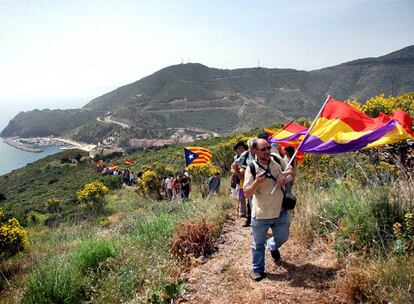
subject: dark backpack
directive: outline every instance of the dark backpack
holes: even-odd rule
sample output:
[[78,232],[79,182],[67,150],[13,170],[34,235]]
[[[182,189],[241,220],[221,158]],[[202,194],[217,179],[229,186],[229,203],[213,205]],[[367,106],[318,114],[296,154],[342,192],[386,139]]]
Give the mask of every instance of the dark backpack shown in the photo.
[[[282,206],[284,210],[291,210],[295,208],[296,203],[297,199],[296,196],[291,193],[291,185],[285,187],[285,189],[282,188],[284,195],[283,199]],[[254,164],[255,163],[249,163],[249,167],[252,175],[255,180],[256,177],[256,168]],[[276,182],[276,178],[269,172],[269,170],[263,167],[266,173],[265,174],[267,178],[271,178],[272,179]],[[272,155],[272,159],[278,163],[281,167],[281,163],[279,159],[279,158],[274,155]],[[259,163],[259,167],[262,167]]]

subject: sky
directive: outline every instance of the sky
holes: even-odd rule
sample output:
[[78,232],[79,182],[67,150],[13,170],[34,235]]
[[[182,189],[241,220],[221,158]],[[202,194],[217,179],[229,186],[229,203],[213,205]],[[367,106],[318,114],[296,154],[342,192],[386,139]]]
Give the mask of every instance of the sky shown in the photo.
[[292,68],[302,70],[313,70],[338,64],[355,59],[380,56],[414,44],[414,0],[381,0],[369,1],[359,0],[301,1],[257,0],[253,1],[217,0],[206,1],[200,0],[186,1],[128,0],[0,0],[0,130],[18,112],[40,108],[80,108],[92,99],[119,87],[138,80],[167,66],[181,63],[196,62],[215,68],[229,69],[253,67],[280,68]]

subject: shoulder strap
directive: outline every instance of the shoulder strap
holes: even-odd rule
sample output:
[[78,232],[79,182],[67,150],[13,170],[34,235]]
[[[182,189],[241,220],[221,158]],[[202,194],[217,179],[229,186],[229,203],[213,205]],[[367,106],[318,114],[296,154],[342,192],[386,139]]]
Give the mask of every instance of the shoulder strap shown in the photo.
[[251,151],[247,151],[247,153],[245,153],[244,158],[242,165],[243,166],[247,166],[247,160],[249,156],[250,152]]
[[271,155],[272,159],[276,162],[281,166],[281,161],[280,160],[276,155],[272,154]]
[[250,170],[254,180],[256,177],[256,168],[253,162],[250,162],[249,165]]

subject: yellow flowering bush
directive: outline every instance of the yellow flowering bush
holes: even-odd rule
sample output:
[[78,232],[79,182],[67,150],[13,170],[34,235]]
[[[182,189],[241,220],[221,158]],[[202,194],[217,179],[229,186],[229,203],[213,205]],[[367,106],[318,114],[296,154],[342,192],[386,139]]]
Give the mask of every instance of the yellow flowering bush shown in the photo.
[[46,206],[46,210],[51,213],[57,213],[62,211],[62,200],[53,197],[49,199],[48,198]]
[[413,117],[414,114],[414,93],[406,93],[396,97],[391,96],[386,98],[384,94],[378,95],[371,98],[366,101],[365,105],[362,106],[362,111],[368,115],[372,117],[377,117],[381,111],[382,112],[388,115],[397,110],[402,110],[406,112]]
[[360,111],[363,111],[363,106],[355,99],[351,100],[348,100],[347,103],[353,107]]
[[0,212],[0,260],[5,259],[14,255],[20,251],[27,249],[29,246],[28,232],[20,225],[19,221],[15,218],[7,218],[1,209]]
[[109,192],[109,189],[99,181],[95,181],[84,185],[84,187],[77,192],[77,199],[80,204],[85,208],[98,213],[102,212],[104,208],[104,199],[105,195]]
[[412,117],[414,117],[414,92],[410,92],[412,93],[406,93],[401,95],[396,98],[396,107],[406,112]]
[[362,108],[364,112],[368,115],[372,117],[376,117],[382,112],[388,115],[392,113],[396,108],[396,99],[397,98],[393,97],[386,98],[384,94],[380,94],[380,95],[372,97],[373,98],[368,99]]
[[158,199],[159,198],[161,198],[160,188],[161,186],[161,180],[160,182],[161,177],[157,175],[157,173],[153,170],[147,169],[149,170],[144,171],[142,177],[139,187],[142,193],[147,196]]
[[197,185],[199,190],[202,195],[202,196],[206,196],[208,192],[208,190],[207,181],[209,177],[221,171],[219,167],[212,165],[210,162],[205,165],[190,166],[188,169],[188,173],[190,174],[191,180],[193,184]]
[[212,150],[212,161],[220,167],[222,172],[226,172],[230,170],[230,167],[233,161],[233,157],[235,153],[233,149],[237,142],[242,141],[246,143],[247,143],[247,141],[250,137],[243,136],[237,135],[226,142],[224,143],[219,144],[215,147]]

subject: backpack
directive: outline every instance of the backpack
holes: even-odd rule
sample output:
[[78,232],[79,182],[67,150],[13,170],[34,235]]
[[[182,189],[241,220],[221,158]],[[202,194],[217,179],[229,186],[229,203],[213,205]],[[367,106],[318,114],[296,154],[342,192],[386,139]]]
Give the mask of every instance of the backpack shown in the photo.
[[[296,203],[297,199],[296,196],[291,193],[291,186],[289,187],[285,187],[285,189],[282,188],[284,194],[282,204],[283,209],[286,210],[291,210],[295,208]],[[252,175],[255,180],[256,177],[256,168],[254,164],[255,163],[249,163],[249,167]],[[273,179],[276,183],[276,179],[269,171],[268,173],[268,169],[264,169],[266,170],[266,177]],[[274,155],[272,155],[272,159],[276,162],[281,166],[281,163],[279,159]],[[261,167],[260,163],[258,165]]]

